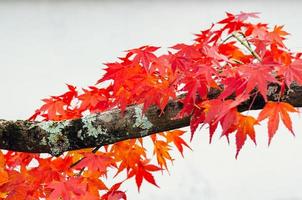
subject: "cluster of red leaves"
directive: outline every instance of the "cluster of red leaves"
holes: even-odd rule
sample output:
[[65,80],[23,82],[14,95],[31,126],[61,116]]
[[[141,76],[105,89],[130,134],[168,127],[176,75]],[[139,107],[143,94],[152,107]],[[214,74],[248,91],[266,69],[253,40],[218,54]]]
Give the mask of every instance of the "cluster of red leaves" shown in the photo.
[[[163,111],[169,100],[176,100],[178,94],[185,94],[185,98],[181,99],[184,106],[178,117],[191,116],[191,140],[200,124],[209,126],[210,142],[218,126],[222,128],[221,136],[228,138],[231,134],[235,135],[237,149],[236,158],[248,137],[256,144],[256,137],[254,127],[261,121],[268,118],[269,143],[278,128],[280,117],[288,129],[293,133],[289,112],[298,112],[291,105],[281,101],[285,91],[294,82],[302,85],[302,60],[299,53],[292,53],[284,44],[285,36],[289,34],[283,30],[283,26],[276,26],[271,30],[267,24],[248,22],[248,18],[258,18],[257,13],[247,13],[233,14],[227,13],[227,17],[196,35],[194,43],[190,44],[177,44],[166,54],[159,56],[155,54],[159,47],[145,46],[127,51],[126,56],[121,58],[116,62],[106,64],[105,75],[93,86],[80,92],[73,86],[68,85],[69,91],[59,96],[54,96],[43,100],[45,104],[29,119],[34,120],[39,116],[46,120],[67,120],[81,117],[85,114],[99,112],[118,106],[122,111],[130,104],[144,104],[144,111],[151,105],[156,105]],[[167,161],[173,161],[170,151],[174,145],[183,156],[183,146],[190,148],[182,138],[184,131],[175,130],[150,136],[153,147],[153,154],[156,158],[158,164],[153,164],[150,156],[144,147],[142,139],[134,139],[121,142],[103,148],[95,153],[91,153],[91,149],[69,152],[57,158],[44,158],[39,155],[11,152],[0,153],[0,199],[36,199],[40,198],[53,199],[105,199],[109,200],[126,199],[126,193],[119,188],[125,181],[134,178],[139,191],[143,180],[157,186],[153,176],[154,172],[168,169]],[[266,105],[257,118],[237,112],[237,106],[243,102],[253,98],[257,95],[262,95]],[[280,86],[279,101],[275,102],[267,101],[268,87],[271,83]],[[113,187],[108,187],[104,182],[109,175],[109,169],[116,172],[112,180],[117,180]],[[212,89],[219,90],[220,94],[214,99],[209,99],[208,95]],[[74,162],[83,159],[76,166],[70,167]]]

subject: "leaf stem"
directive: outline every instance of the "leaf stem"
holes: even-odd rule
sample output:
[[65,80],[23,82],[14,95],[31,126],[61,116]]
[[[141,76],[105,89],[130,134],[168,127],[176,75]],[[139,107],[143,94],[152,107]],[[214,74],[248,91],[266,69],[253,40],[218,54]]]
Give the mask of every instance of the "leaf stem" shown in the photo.
[[224,43],[233,37],[233,35],[229,35],[228,37],[221,42],[222,45]]
[[[233,37],[243,45],[243,46],[247,48],[250,53],[260,62],[261,62],[261,59],[259,55],[253,50],[248,42],[246,43],[234,33],[231,35]],[[243,33],[242,32],[241,35],[243,35],[244,39],[245,37]]]
[[245,40],[250,48],[252,48],[250,43],[248,41],[245,35],[243,34],[245,33],[239,32],[238,32]]
[[247,114],[249,114],[249,110],[250,112],[252,106],[254,103],[256,98],[259,91],[257,91],[253,94],[254,96],[251,103],[250,104],[248,109]]

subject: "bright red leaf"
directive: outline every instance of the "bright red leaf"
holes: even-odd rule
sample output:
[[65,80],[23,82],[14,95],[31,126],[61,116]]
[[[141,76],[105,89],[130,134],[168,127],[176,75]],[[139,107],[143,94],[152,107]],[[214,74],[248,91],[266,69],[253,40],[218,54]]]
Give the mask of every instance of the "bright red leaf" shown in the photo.
[[162,169],[154,165],[150,164],[148,164],[149,162],[149,160],[144,160],[146,161],[138,162],[136,168],[131,170],[128,175],[128,178],[135,176],[136,183],[138,188],[138,191],[140,191],[140,189],[143,179],[144,179],[148,182],[156,186],[157,187],[159,187],[156,183],[154,178],[151,172],[162,170]]
[[280,116],[285,126],[294,134],[292,127],[292,123],[290,118],[288,114],[290,112],[298,112],[293,106],[287,103],[283,102],[274,102],[268,101],[262,111],[260,113],[258,117],[258,121],[261,121],[267,118],[268,118],[268,127],[269,141],[269,145],[271,141],[278,128]]

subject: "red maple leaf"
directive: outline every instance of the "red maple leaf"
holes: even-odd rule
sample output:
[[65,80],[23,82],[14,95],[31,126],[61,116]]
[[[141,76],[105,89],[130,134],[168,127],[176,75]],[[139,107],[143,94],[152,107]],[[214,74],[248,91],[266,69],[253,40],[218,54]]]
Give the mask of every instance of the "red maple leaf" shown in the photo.
[[103,111],[108,108],[109,91],[105,89],[99,89],[95,87],[90,86],[89,89],[91,90],[83,89],[84,92],[85,93],[77,97],[81,102],[79,110],[82,111],[88,110],[91,112],[98,112]]
[[293,106],[287,103],[283,102],[276,102],[268,101],[262,111],[260,113],[257,120],[260,122],[261,121],[267,118],[269,118],[268,124],[268,128],[269,140],[268,145],[271,141],[278,128],[279,124],[279,115],[280,115],[283,122],[286,127],[290,130],[293,135],[294,133],[292,127],[292,123],[290,118],[288,114],[288,112],[298,112]]
[[280,69],[279,74],[283,75],[285,80],[286,85],[289,86],[290,86],[290,84],[294,82],[294,81],[300,85],[302,85],[302,60],[300,59],[298,59],[292,62],[292,63],[288,65],[284,65],[280,67]]
[[135,63],[142,64],[142,66],[147,70],[145,71],[149,71],[150,63],[157,58],[155,54],[152,52],[154,52],[160,48],[161,47],[150,46],[146,45],[148,46],[143,46],[139,48],[129,50],[126,52],[130,52],[128,54],[128,56],[134,55],[133,62]]
[[157,187],[159,187],[156,183],[154,178],[152,174],[149,172],[153,172],[158,171],[163,169],[151,164],[147,164],[149,163],[149,160],[145,160],[137,163],[137,167],[131,170],[128,175],[127,177],[128,179],[134,176],[135,176],[136,183],[138,188],[138,191],[140,191],[140,189],[143,179],[144,179],[148,182],[156,186]]
[[118,190],[123,182],[119,182],[115,184],[108,190],[108,192],[104,194],[101,198],[104,200],[127,200],[127,196],[126,196],[125,192]]
[[78,178],[71,178],[67,180],[54,181],[47,185],[47,188],[52,189],[52,191],[47,199],[52,200],[56,200],[60,199],[65,200],[72,200],[76,198],[78,198],[79,199],[81,195],[85,194],[86,189],[86,185],[81,184],[81,180]]
[[278,82],[272,74],[273,68],[271,65],[251,64],[250,64],[248,65],[244,65],[239,68],[239,70],[242,74],[242,77],[246,78],[246,88],[245,86],[246,93],[250,93],[253,89],[257,88],[262,96],[267,102],[267,88],[269,83],[271,83]]
[[115,164],[114,160],[109,153],[101,153],[97,152],[99,153],[86,153],[84,154],[85,158],[78,164],[76,165],[76,169],[81,169],[85,167],[89,167],[87,168],[92,171],[97,171],[101,173],[106,175],[107,171],[107,168],[110,167],[114,166]]

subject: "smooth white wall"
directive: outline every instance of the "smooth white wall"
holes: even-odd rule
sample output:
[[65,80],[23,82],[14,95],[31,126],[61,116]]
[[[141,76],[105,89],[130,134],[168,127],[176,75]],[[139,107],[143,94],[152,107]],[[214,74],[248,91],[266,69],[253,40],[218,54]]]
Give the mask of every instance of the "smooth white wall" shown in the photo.
[[[59,94],[65,91],[64,83],[70,83],[82,87],[94,84],[101,74],[102,63],[114,61],[117,56],[121,56],[124,50],[147,44],[159,46],[166,48],[176,43],[192,41],[192,34],[209,27],[211,23],[223,18],[225,12],[254,11],[261,12],[261,21],[276,24],[285,24],[285,29],[292,34],[287,43],[292,50],[302,50],[302,15],[301,11],[302,3],[297,1],[117,1],[8,1],[0,1],[0,118],[11,119],[27,119],[41,103],[40,99],[52,95]],[[161,188],[160,190],[148,184],[144,184],[139,195],[133,181],[127,185],[126,189],[130,199],[140,199],[144,200],[165,199],[252,200],[295,200],[302,199],[302,158],[302,131],[301,119],[296,116],[293,118],[297,137],[292,137],[289,132],[282,127],[275,137],[271,146],[267,149],[267,136],[266,127],[262,126],[257,129],[258,146],[256,148],[248,141],[237,160],[234,159],[235,153],[234,138],[229,146],[224,139],[215,138],[213,144],[208,145],[208,137],[204,130],[197,134],[192,144],[194,152],[186,151],[184,160],[177,153],[174,165],[170,169],[170,174],[158,175],[156,179]]]

